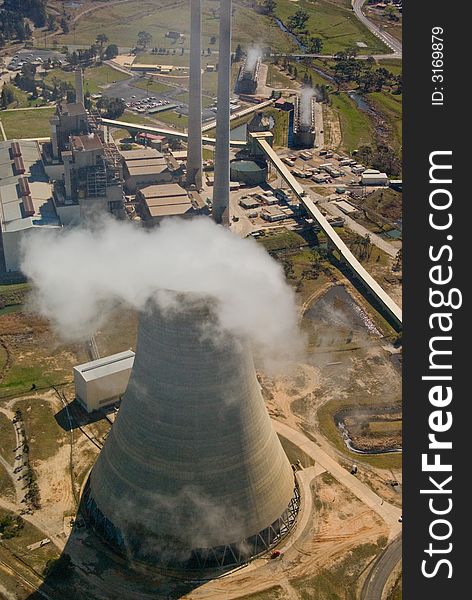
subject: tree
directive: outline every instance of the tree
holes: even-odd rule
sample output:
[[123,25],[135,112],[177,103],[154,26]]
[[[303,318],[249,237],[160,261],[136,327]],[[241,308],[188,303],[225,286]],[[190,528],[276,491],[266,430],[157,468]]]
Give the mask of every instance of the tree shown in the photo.
[[296,29],[300,30],[303,29],[307,22],[309,18],[308,12],[305,9],[301,8],[296,11],[294,15],[290,16],[287,23],[289,30]]
[[7,84],[5,83],[2,89],[1,96],[1,100],[0,100],[2,108],[7,108],[10,104],[14,102],[15,98],[14,88],[11,84]]
[[235,59],[234,57],[235,62],[240,62],[242,58],[243,54],[243,50],[242,49],[241,44],[238,44],[235,51]]
[[152,40],[152,35],[149,33],[145,31],[141,31],[138,33],[137,42],[137,47],[141,48],[144,50],[147,46]]
[[55,31],[57,28],[57,24],[55,16],[53,14],[49,14],[47,18],[47,27],[49,31]]
[[100,59],[103,59],[103,47],[106,42],[108,42],[108,37],[105,35],[107,34],[99,33],[96,38],[96,42],[99,46],[99,53]]
[[262,7],[262,13],[270,15],[274,14],[275,9],[277,5],[275,1],[276,0],[263,0]]
[[119,52],[117,45],[113,44],[109,45],[108,45],[105,51],[105,57],[107,60],[111,60],[117,56]]
[[64,34],[68,34],[70,30],[68,22],[66,18],[62,18],[60,22],[60,25]]
[[323,47],[323,42],[321,38],[317,37],[310,37],[307,43],[307,45],[309,53],[317,54],[320,53]]

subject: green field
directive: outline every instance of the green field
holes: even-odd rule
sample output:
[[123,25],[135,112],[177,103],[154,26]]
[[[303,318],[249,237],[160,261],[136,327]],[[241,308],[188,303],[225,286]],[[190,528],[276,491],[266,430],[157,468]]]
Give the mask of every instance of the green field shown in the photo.
[[12,422],[4,413],[0,413],[0,453],[5,460],[11,465],[13,466],[15,454],[14,450],[16,446],[16,438]]
[[[181,47],[188,48],[189,44],[190,23],[188,2],[168,0],[137,0],[120,5],[106,6],[85,16],[78,21],[75,30],[66,35],[57,36],[60,44],[92,44],[99,33],[106,33],[110,42],[123,46],[133,47],[136,43],[138,32],[144,30],[152,35],[151,47],[176,48],[176,57]],[[258,14],[253,9],[235,1],[234,8],[233,34],[232,38],[234,48],[239,42],[243,45],[252,44],[256,40],[262,45],[270,45],[274,50],[282,52],[293,49],[293,45],[288,36],[279,29],[271,18]],[[202,31],[202,44],[204,48],[218,49],[218,39],[214,45],[210,43],[210,36],[218,37],[218,6],[207,0],[203,6]],[[186,36],[183,43],[173,41],[165,37],[167,30],[177,30]]]
[[374,109],[384,117],[390,125],[392,130],[392,140],[397,150],[402,144],[402,95],[395,95],[385,92],[376,92],[368,94],[367,98],[372,105],[373,105]]
[[147,91],[150,93],[161,94],[174,91],[176,90],[176,88],[151,79],[148,79],[143,77],[133,84],[133,86]]
[[15,410],[21,410],[26,432],[29,448],[29,456],[34,467],[35,461],[40,461],[45,460],[55,455],[58,450],[66,441],[66,433],[58,424],[53,415],[58,411],[53,409],[51,403],[38,397],[33,398],[21,400],[15,403]]
[[340,119],[342,136],[342,144],[345,150],[349,152],[365,144],[370,144],[373,138],[373,126],[367,114],[358,109],[354,101],[345,93],[331,94],[330,97],[333,109],[338,113]]
[[[92,94],[96,94],[102,90],[103,86],[129,78],[129,76],[106,65],[102,65],[84,69],[84,92],[88,91]],[[65,71],[61,69],[53,69],[46,74],[45,81],[48,86],[54,86],[54,81],[58,82],[63,81],[74,85],[75,81],[75,73],[71,71]]]
[[402,73],[402,59],[380,59],[377,61],[379,66],[385,68],[395,75]]
[[54,113],[55,108],[45,108],[47,109],[27,110],[0,112],[0,119],[2,122],[8,139],[23,138],[48,137],[50,133],[49,119]]
[[301,7],[311,15],[306,26],[310,36],[322,38],[323,42],[322,54],[332,54],[350,47],[357,47],[356,42],[366,43],[366,47],[362,48],[362,53],[377,54],[388,52],[388,48],[362,24],[358,21],[350,7],[340,2],[336,4],[326,0],[318,0],[314,2],[303,0],[296,2],[289,0],[278,0],[275,12],[276,16],[287,25],[289,17],[294,14]]

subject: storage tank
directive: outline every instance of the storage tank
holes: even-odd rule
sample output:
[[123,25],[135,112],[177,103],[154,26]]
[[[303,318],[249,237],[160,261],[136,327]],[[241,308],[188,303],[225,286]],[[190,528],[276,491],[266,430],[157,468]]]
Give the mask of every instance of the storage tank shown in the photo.
[[251,186],[261,185],[267,181],[268,171],[267,163],[263,161],[243,159],[237,159],[230,162],[230,175],[231,181],[236,181]]

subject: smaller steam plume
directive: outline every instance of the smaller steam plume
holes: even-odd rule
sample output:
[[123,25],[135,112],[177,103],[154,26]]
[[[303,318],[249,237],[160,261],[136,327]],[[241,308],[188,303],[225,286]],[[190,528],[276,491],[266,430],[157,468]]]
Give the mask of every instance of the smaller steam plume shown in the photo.
[[313,88],[309,87],[303,87],[300,94],[299,110],[300,112],[300,122],[301,126],[306,127],[311,127],[312,123],[312,100],[314,96],[314,92]]
[[119,222],[110,218],[101,222],[93,229],[83,227],[28,236],[23,242],[21,269],[34,285],[30,304],[34,311],[49,319],[63,340],[78,341],[88,339],[108,318],[117,306],[124,305],[142,311],[151,300],[161,305],[169,302],[167,291],[191,293],[216,300],[216,311],[219,329],[248,339],[260,357],[268,364],[275,360],[297,359],[303,346],[297,327],[297,312],[294,293],[285,280],[282,268],[253,240],[241,239],[207,218],[199,218],[188,221],[168,219],[158,228],[146,230],[128,222]]
[[254,69],[258,60],[262,55],[262,49],[258,46],[251,46],[247,52],[245,68],[245,72],[252,72]]

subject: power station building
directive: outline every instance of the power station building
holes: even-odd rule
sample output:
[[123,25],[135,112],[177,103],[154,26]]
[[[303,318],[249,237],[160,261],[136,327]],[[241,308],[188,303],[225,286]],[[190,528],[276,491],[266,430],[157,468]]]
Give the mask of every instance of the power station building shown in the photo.
[[293,118],[293,146],[297,148],[313,148],[315,140],[315,114],[314,107],[315,99],[314,95],[309,93],[308,89],[302,90],[301,95],[296,97]]
[[82,497],[81,510],[89,526],[118,551],[133,561],[175,569],[215,569],[239,565],[269,548],[288,532],[296,519],[299,498],[292,468],[271,423],[254,369],[252,354],[245,341],[216,327],[217,317],[211,300],[179,295],[163,308],[151,305],[140,317],[136,355],[128,387],[123,397],[119,413],[91,473]]
[[261,57],[246,57],[240,68],[236,85],[236,92],[238,93],[251,95],[256,93],[258,85],[258,79],[261,62]]

